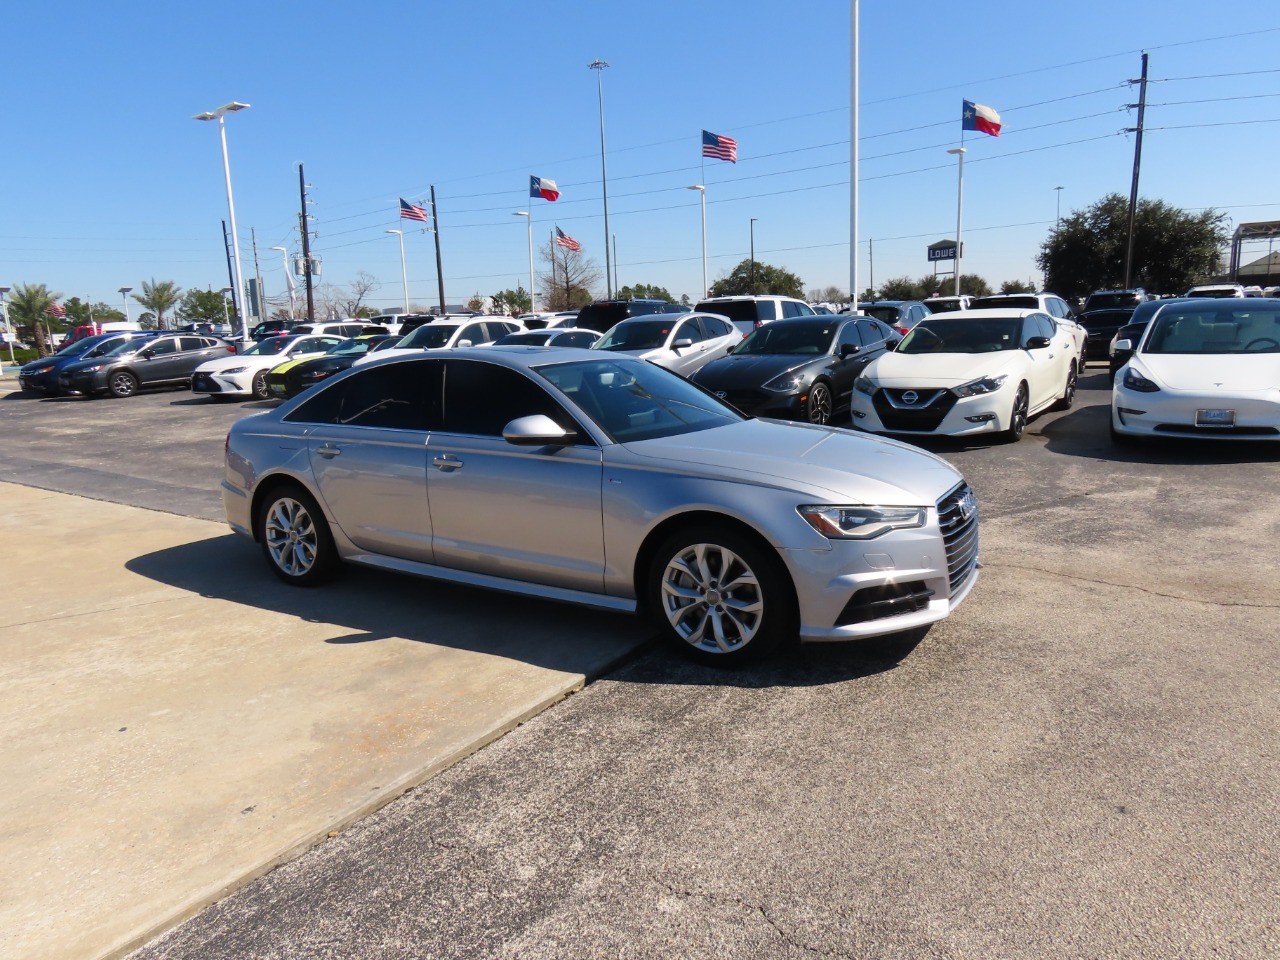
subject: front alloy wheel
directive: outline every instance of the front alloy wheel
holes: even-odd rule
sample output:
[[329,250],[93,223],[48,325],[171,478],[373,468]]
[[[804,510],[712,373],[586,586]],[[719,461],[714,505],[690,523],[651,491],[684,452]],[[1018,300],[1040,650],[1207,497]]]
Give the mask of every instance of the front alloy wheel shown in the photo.
[[820,381],[812,385],[806,405],[806,414],[809,422],[816,424],[826,424],[830,422],[833,408],[832,395],[828,386]]
[[267,371],[261,371],[252,379],[251,389],[252,395],[259,400],[265,400],[270,398],[271,394],[267,384]]
[[739,662],[765,653],[794,632],[793,598],[781,564],[764,547],[730,530],[704,529],[670,538],[658,553],[651,572],[649,601],[670,640],[696,659],[719,664]]
[[1021,438],[1025,430],[1028,417],[1029,401],[1028,390],[1026,384],[1020,384],[1014,399],[1008,428],[1003,435],[1008,442],[1016,442]]
[[115,398],[126,398],[136,393],[138,388],[138,382],[134,376],[126,371],[119,371],[112,374],[109,381],[109,391]]
[[288,486],[276,491],[260,511],[258,533],[264,554],[273,572],[288,584],[309,586],[319,582],[329,574],[336,561],[336,551],[327,523],[315,502],[301,490]]
[[1064,391],[1054,407],[1059,410],[1069,410],[1073,407],[1078,384],[1078,376],[1074,364],[1069,371],[1068,377],[1064,387]]

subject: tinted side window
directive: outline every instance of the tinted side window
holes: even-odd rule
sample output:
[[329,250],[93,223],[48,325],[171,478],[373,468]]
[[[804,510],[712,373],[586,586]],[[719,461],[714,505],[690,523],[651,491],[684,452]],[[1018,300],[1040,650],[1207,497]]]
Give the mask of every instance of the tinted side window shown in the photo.
[[178,343],[176,338],[159,338],[148,345],[147,349],[149,349],[153,355],[158,356],[177,352]]
[[597,338],[594,334],[583,332],[577,332],[563,335],[558,337],[554,340],[554,345],[564,347],[575,347],[588,348],[594,343]]
[[758,319],[763,322],[767,322],[775,320],[779,318],[776,301],[767,300],[765,301],[757,301],[756,306]]
[[540,386],[518,371],[493,364],[477,361],[451,360],[446,363],[441,431],[452,433],[498,437],[509,422],[520,417],[543,414],[565,427],[576,430],[579,426],[558,403]]
[[721,337],[729,334],[732,329],[730,324],[723,320],[712,317],[702,317],[701,322],[709,337]]
[[803,303],[797,303],[795,306],[797,311],[797,315],[802,316],[817,315],[817,312],[810,305]]
[[198,337],[189,337],[185,336],[180,338],[180,349],[183,351],[194,351],[204,349],[208,342]]
[[790,301],[784,301],[782,304],[784,318],[789,318],[801,315],[800,314],[797,308],[799,306],[795,303]]
[[849,345],[862,346],[866,341],[866,330],[864,326],[861,330],[861,324],[857,321],[850,320],[843,323],[840,328],[837,348]]
[[365,369],[322,390],[284,419],[290,422],[321,423],[425,431],[435,422],[440,388],[441,361],[426,360],[375,366]]
[[706,335],[700,322],[700,318],[689,318],[681,322],[672,342],[683,339],[688,339],[696,343],[706,339]]
[[884,328],[874,320],[869,320],[864,319],[856,322],[864,346],[870,347],[878,344],[885,339]]

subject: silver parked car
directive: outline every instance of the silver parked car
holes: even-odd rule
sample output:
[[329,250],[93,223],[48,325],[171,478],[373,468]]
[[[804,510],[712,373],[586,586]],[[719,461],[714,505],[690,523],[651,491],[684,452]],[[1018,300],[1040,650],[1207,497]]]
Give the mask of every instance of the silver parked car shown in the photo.
[[728,350],[741,342],[743,336],[726,317],[707,313],[686,313],[682,314],[664,314],[636,317],[619,322],[595,343],[592,349],[624,354],[647,360],[690,378],[709,362],[725,355]]
[[223,500],[231,528],[260,542],[268,566],[287,583],[310,586],[334,571],[341,561],[620,611],[649,610],[675,644],[701,659],[727,663],[764,652],[790,639],[838,640],[892,633],[942,620],[966,597],[978,577],[978,507],[963,477],[942,459],[904,444],[840,429],[748,419],[697,386],[653,364],[628,357],[556,348],[492,347],[422,352],[359,365],[273,410],[236,421],[228,435]]

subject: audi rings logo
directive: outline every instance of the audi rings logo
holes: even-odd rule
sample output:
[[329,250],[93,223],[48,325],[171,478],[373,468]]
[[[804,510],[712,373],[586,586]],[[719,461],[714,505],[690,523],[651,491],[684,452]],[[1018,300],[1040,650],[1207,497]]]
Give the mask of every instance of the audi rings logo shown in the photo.
[[726,391],[715,391],[715,395],[717,398],[724,399],[728,396]]
[[972,517],[977,510],[977,504],[975,496],[971,490],[967,490],[959,500],[957,504],[963,518],[967,520]]
[[919,396],[917,392],[913,390],[909,390],[904,392],[901,396],[902,401],[907,404],[914,404],[919,400]]

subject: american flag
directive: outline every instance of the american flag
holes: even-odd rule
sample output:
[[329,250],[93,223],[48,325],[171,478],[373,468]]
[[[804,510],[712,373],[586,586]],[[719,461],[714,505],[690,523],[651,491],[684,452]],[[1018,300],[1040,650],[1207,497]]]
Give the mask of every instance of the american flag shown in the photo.
[[49,315],[61,318],[65,318],[67,316],[65,308],[56,302],[51,304],[46,310],[46,314]]
[[581,251],[581,244],[573,238],[566,234],[556,225],[554,232],[554,241],[556,244],[576,252]]
[[702,156],[728,161],[736,163],[737,157],[737,141],[732,138],[702,130]]
[[400,218],[425,222],[429,221],[426,209],[410,203],[401,197],[399,200],[400,208]]

